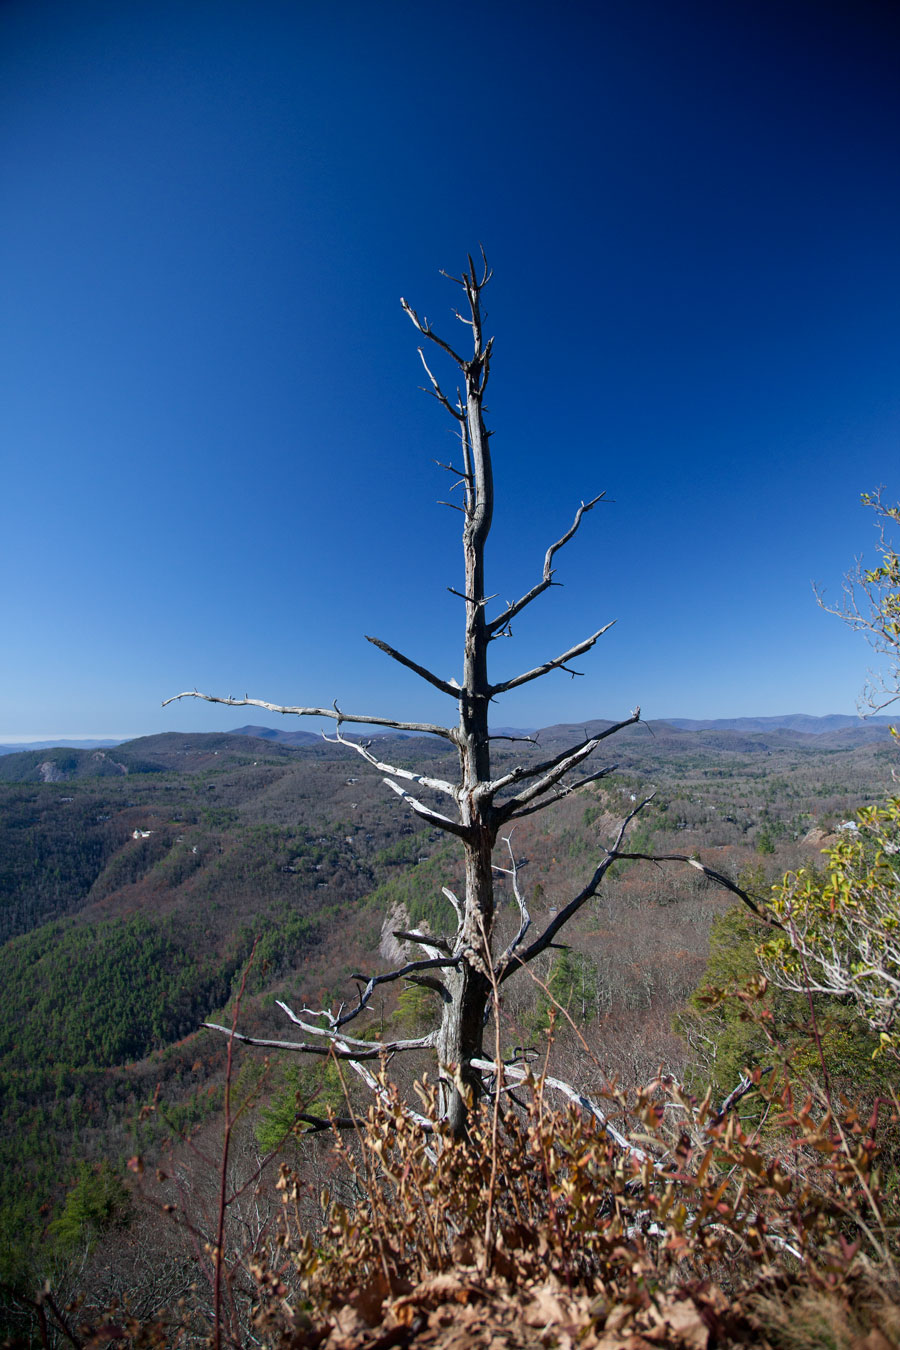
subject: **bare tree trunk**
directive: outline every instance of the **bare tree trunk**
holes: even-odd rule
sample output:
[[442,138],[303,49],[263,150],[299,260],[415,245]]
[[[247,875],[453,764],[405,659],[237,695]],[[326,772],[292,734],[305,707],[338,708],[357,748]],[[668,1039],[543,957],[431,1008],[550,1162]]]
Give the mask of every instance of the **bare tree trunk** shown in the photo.
[[492,854],[496,836],[491,798],[482,790],[491,778],[488,716],[490,699],[487,652],[489,638],[485,621],[485,548],[493,518],[493,479],[488,434],[483,421],[482,400],[489,372],[490,346],[483,343],[479,286],[472,257],[462,280],[471,314],[473,357],[463,365],[465,380],[465,408],[458,407],[466,493],[463,538],[465,573],[465,615],[464,678],[459,700],[460,718],[457,736],[460,760],[460,815],[467,832],[463,842],[465,853],[465,887],[460,968],[451,975],[451,1001],[444,1004],[437,1048],[441,1070],[454,1083],[445,1106],[454,1134],[465,1130],[466,1106],[463,1095],[474,1101],[481,1089],[481,1076],[470,1068],[470,1060],[482,1056],[482,1040],[490,988],[491,940],[494,916]]
[[[361,755],[417,815],[460,840],[465,856],[465,894],[461,900],[447,891],[457,914],[455,934],[397,933],[398,938],[416,943],[426,954],[384,974],[354,977],[361,983],[354,1006],[296,1013],[280,1005],[306,1038],[298,1042],[265,1041],[229,1032],[233,1039],[300,1052],[336,1056],[348,1061],[376,1092],[379,1085],[363,1064],[387,1053],[426,1048],[436,1050],[441,1080],[443,1113],[456,1136],[465,1134],[468,1109],[483,1091],[483,1032],[495,988],[550,947],[559,931],[597,891],[610,866],[617,859],[627,828],[646,802],[642,802],[623,820],[612,848],[600,848],[600,858],[586,886],[548,920],[541,935],[525,944],[532,921],[517,881],[518,866],[507,835],[511,867],[503,869],[511,878],[520,916],[519,931],[501,954],[494,954],[494,846],[503,827],[552,803],[562,795],[606,776],[615,766],[571,777],[606,738],[639,721],[641,710],[541,762],[522,763],[492,779],[489,707],[497,696],[560,669],[574,675],[570,662],[590,650],[612,624],[606,624],[558,656],[512,678],[491,684],[487,651],[493,639],[510,635],[513,620],[553,584],[555,554],[576,534],[583,517],[604,495],[581,503],[568,530],[547,550],[540,579],[492,620],[486,618],[485,552],[493,518],[494,492],[489,437],[482,414],[494,340],[483,337],[480,296],[491,275],[486,264],[478,272],[471,254],[462,276],[449,278],[463,290],[467,304],[457,317],[472,336],[471,356],[462,356],[405,302],[400,302],[419,333],[453,362],[462,381],[454,401],[447,397],[419,348],[433,396],[457,423],[461,465],[445,465],[464,492],[463,518],[464,591],[454,591],[466,605],[462,681],[441,677],[376,637],[369,638],[378,648],[454,701],[458,710],[457,724],[414,723],[333,708],[278,705],[254,698],[221,698],[192,691],[175,697],[198,697],[235,706],[252,706],[295,715],[334,718],[338,740]],[[343,1028],[368,1008],[377,985],[400,980],[418,982],[440,994],[441,1024],[425,1036],[388,1043],[348,1036]],[[343,723],[376,725],[437,736],[456,746],[460,773],[455,784],[381,762],[369,744],[341,736]],[[410,793],[410,783],[451,800],[450,815]]]

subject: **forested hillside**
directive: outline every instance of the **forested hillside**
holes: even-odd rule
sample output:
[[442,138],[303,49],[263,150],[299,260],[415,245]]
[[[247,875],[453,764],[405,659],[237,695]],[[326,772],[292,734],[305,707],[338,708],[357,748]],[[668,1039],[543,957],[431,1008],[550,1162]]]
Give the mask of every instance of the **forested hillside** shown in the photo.
[[[92,1217],[59,1228],[88,1169],[104,1165],[121,1179],[129,1155],[158,1153],[165,1140],[214,1121],[221,1106],[224,1041],[198,1024],[223,1018],[255,944],[241,1022],[243,1029],[278,1037],[286,1028],[275,997],[321,1005],[353,994],[351,975],[387,967],[378,947],[394,929],[425,923],[438,933],[447,915],[441,887],[459,882],[460,861],[449,844],[399,809],[377,777],[347,749],[322,743],[293,749],[243,735],[164,735],[131,742],[108,753],[122,771],[111,773],[88,752],[38,752],[64,777],[35,781],[35,753],[4,756],[0,789],[4,1018],[0,1033],[2,1261],[6,1279],[28,1279],[90,1236]],[[657,790],[634,833],[634,851],[696,853],[717,870],[761,885],[811,858],[856,808],[885,794],[893,758],[887,741],[781,732],[685,731],[659,725],[632,729],[617,745],[618,770],[600,784],[517,826],[515,846],[532,913],[549,914],[582,883],[614,825],[637,794]],[[729,909],[728,899],[693,870],[622,864],[581,917],[569,950],[547,953],[534,980],[512,981],[504,992],[504,1038],[511,1044],[540,1044],[555,999],[569,1009],[605,1068],[622,1082],[641,1083],[662,1065],[681,1076],[690,1058],[679,1017],[704,974],[711,925]],[[433,993],[410,989],[399,998],[388,990],[372,1015],[376,1025],[414,1028],[431,1017]],[[280,1062],[271,1071],[256,1110],[291,1110],[296,1082]],[[430,742],[399,738],[389,746],[393,760],[421,771],[440,765]],[[538,746],[514,745],[501,752],[500,763],[551,752],[573,729],[560,727],[541,732]],[[570,1065],[578,1047],[563,1033],[553,1054]],[[515,909],[507,893],[500,922],[512,929]]]

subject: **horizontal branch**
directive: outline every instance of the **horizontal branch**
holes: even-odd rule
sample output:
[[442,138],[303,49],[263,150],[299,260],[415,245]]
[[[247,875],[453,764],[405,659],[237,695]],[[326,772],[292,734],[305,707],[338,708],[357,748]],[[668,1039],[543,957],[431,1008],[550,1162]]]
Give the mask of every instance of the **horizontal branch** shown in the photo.
[[389,778],[384,778],[384,782],[403,799],[410,808],[418,815],[436,827],[464,839],[471,838],[471,828],[431,809]]
[[374,1060],[383,1056],[405,1051],[434,1047],[433,1033],[418,1039],[389,1042],[359,1042],[340,1037],[330,1038],[327,1044],[294,1042],[249,1036],[235,1031],[231,1028],[204,1021],[201,1027],[217,1031],[240,1042],[259,1047],[324,1056],[334,1056],[346,1060]]
[[459,692],[458,687],[443,679],[398,651],[382,640],[366,634],[366,640],[375,646],[400,664],[416,673],[421,678],[443,692],[457,699]]
[[[369,977],[360,1003],[363,1007],[367,1004],[375,989],[380,985],[397,981],[426,971],[459,967],[461,956],[448,955],[428,958],[409,962],[402,967],[376,976]],[[350,1018],[346,1015],[335,1023],[337,1028],[343,1025]],[[352,978],[361,980],[366,977],[357,975]],[[437,1032],[432,1032],[431,1036],[436,1038]],[[431,1043],[427,1036],[424,1042]]]
[[452,950],[449,943],[443,938],[422,932],[401,930],[393,930],[392,934],[397,940],[412,942],[426,949],[431,949],[437,953],[443,952],[448,955],[452,955]]
[[387,774],[413,782],[455,798],[456,790],[452,784],[443,780],[433,778],[391,765],[376,758],[365,743],[345,739],[338,729],[338,734],[334,737],[323,736],[329,744],[339,744],[352,748],[373,767],[382,773]]
[[295,1123],[304,1124],[309,1127],[304,1133],[311,1134],[328,1130],[359,1129],[359,1121],[352,1117],[335,1116],[327,1117],[316,1116],[305,1112],[299,1112],[295,1117]]
[[411,975],[406,977],[408,983],[427,988],[439,995],[443,1002],[448,1004],[452,1001],[452,997],[445,985],[435,977],[424,975]]
[[[369,977],[355,973],[352,978],[365,986],[358,996],[356,1004],[347,1012],[339,1011],[336,1015],[326,1010],[312,1015],[323,1016],[328,1020],[328,1026],[322,1027],[306,1022],[282,1000],[275,1001],[292,1022],[308,1034],[332,1038],[341,1032],[341,1039],[352,1045],[368,1046],[374,1043],[367,1041],[357,1041],[344,1035],[341,1029],[366,1009],[377,986],[407,977],[412,974],[435,969],[458,966],[461,957],[449,955],[411,961],[391,971]],[[429,1043],[427,1036],[422,1044]]]
[[548,549],[544,560],[542,580],[516,602],[511,605],[486,626],[489,637],[496,636],[498,632],[507,627],[518,614],[552,584],[554,555],[571,540],[579,528],[583,516],[605,497],[605,491],[588,502],[581,504],[568,531]]
[[448,592],[462,599],[467,603],[477,608],[483,607],[493,599],[496,598],[496,594],[480,599],[466,594],[458,590],[451,586],[447,587]]
[[471,475],[451,464],[444,463],[443,461],[435,459],[433,462],[439,467],[456,476],[461,482],[466,483],[471,481]]
[[[358,1008],[341,1018],[336,1018],[326,1012],[322,1015],[330,1018],[332,1026],[325,1028],[305,1024],[282,1000],[277,1003],[295,1025],[308,1032],[323,1038],[325,1044],[285,1042],[247,1036],[216,1024],[204,1023],[204,1027],[222,1032],[230,1039],[270,1049],[282,1049],[295,1052],[310,1053],[346,1061],[380,1100],[388,1101],[384,1086],[369,1070],[363,1061],[377,1059],[383,1060],[396,1053],[435,1047],[438,1034],[437,1030],[421,1037],[390,1042],[364,1041],[344,1035],[337,1030],[341,1024],[358,1015],[365,1005],[361,998]],[[403,1113],[428,1133],[433,1130],[433,1123],[423,1115],[404,1106]],[[435,965],[434,962],[410,963],[418,967]],[[387,978],[397,978],[403,972],[393,972]],[[370,985],[373,989],[376,981],[370,981]],[[371,996],[370,988],[366,997]]]
[[391,729],[433,735],[455,742],[456,730],[433,724],[403,721],[372,715],[352,714],[330,708],[281,705],[247,696],[240,698],[216,696],[203,693],[195,689],[177,694],[163,701],[162,707],[185,698],[196,698],[204,701],[236,707],[250,706],[260,708],[283,715],[318,716],[341,722],[387,727]]
[[[609,1122],[607,1115],[596,1103],[566,1082],[542,1073],[539,1082],[553,1088],[593,1117],[615,1144],[641,1165],[649,1161],[656,1167],[658,1166],[648,1153],[633,1144]],[[533,1076],[530,1068],[501,1064],[502,1075],[518,1083],[526,1082]],[[497,1072],[497,1065],[493,1060],[472,1059],[471,1066],[481,1072]]]
[[615,620],[603,626],[589,637],[571,648],[560,656],[518,676],[490,687],[489,696],[494,697],[540,677],[555,669],[565,666],[567,662],[591,649],[600,637],[613,626]]
[[[375,1077],[362,1061],[376,1057],[384,1058],[398,1051],[409,1049],[430,1048],[433,1043],[433,1037],[425,1037],[416,1042],[411,1041],[389,1043],[385,1045],[370,1043],[374,1048],[375,1054],[351,1052],[349,1039],[332,1034],[329,1045],[316,1047],[302,1047],[281,1043],[280,1048],[309,1050],[343,1060],[358,1074],[377,1098],[386,1104],[390,1104],[390,1097],[383,1083]],[[352,1117],[338,1117],[333,1115],[325,1118],[300,1111],[294,1120],[311,1125],[311,1132],[329,1128],[358,1128],[358,1122]],[[432,1133],[435,1125],[429,1118],[403,1105],[403,1113],[425,1133]],[[247,1037],[231,1032],[230,1037],[251,1044],[275,1046],[279,1044]],[[436,1158],[429,1150],[425,1150],[432,1162],[436,1164]],[[281,1004],[285,1011],[291,1011]]]
[[750,895],[728,877],[710,868],[695,858],[687,855],[667,855],[621,852],[614,848],[613,853],[614,860],[647,861],[656,863],[669,862],[678,862],[686,864],[701,872],[709,879],[736,896],[744,905],[750,909],[759,920],[769,926],[783,930],[784,926],[773,917],[760,908]]

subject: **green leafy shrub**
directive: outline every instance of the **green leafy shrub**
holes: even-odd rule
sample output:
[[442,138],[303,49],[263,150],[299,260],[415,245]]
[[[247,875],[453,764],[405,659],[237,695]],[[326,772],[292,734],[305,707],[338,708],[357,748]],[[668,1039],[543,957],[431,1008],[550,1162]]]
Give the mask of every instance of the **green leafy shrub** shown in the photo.
[[758,920],[743,906],[734,907],[714,921],[711,930],[709,960],[702,980],[678,1022],[694,1050],[694,1062],[688,1080],[701,1091],[708,1085],[722,1097],[732,1090],[749,1068],[790,1065],[795,1078],[821,1083],[823,1072],[836,1086],[852,1095],[883,1091],[889,1086],[887,1075],[872,1060],[877,1041],[846,1000],[815,994],[812,1004],[817,1034],[810,1034],[810,997],[804,990],[786,990],[768,982],[761,973],[759,954],[773,931]]
[[774,890],[768,906],[784,930],[766,937],[759,950],[762,965],[769,978],[782,989],[823,993],[847,999],[878,1038],[877,1050],[900,1059],[900,796],[880,806],[872,806],[859,813],[853,828],[846,828],[837,844],[825,851],[826,864],[822,872],[808,868],[788,875]]

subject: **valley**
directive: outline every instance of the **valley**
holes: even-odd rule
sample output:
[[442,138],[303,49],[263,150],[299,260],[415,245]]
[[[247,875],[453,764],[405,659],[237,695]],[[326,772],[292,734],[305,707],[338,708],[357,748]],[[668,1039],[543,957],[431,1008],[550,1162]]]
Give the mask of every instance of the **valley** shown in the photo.
[[[199,1028],[204,1019],[227,1023],[252,953],[239,1028],[254,1035],[284,1038],[290,1028],[275,999],[318,1008],[354,997],[353,976],[390,968],[386,953],[408,951],[391,930],[425,925],[438,935],[450,922],[442,887],[461,884],[461,860],[453,845],[408,812],[351,749],[313,739],[291,745],[248,728],[235,733],[154,735],[102,750],[42,749],[0,757],[0,969],[5,1015],[0,1034],[0,1256],[5,1280],[14,1280],[46,1259],[73,1186],[100,1166],[125,1177],[128,1158],[159,1159],[198,1136],[214,1137],[222,1104],[225,1038]],[[510,841],[534,921],[553,914],[583,883],[634,801],[655,793],[630,835],[633,852],[696,854],[709,866],[760,891],[788,870],[809,863],[858,808],[887,794],[896,757],[883,727],[840,727],[816,735],[790,728],[692,728],[653,723],[630,728],[606,745],[610,776],[516,826]],[[500,1029],[504,1046],[545,1045],[547,1027],[557,1021],[551,1062],[589,1089],[606,1077],[632,1087],[663,1068],[681,1078],[695,1057],[678,1020],[707,968],[711,927],[732,908],[731,898],[690,867],[623,862],[566,933],[567,949],[550,952],[504,988]],[[296,1064],[238,1048],[243,1082],[259,1085],[249,1138],[272,1138],[271,1119],[292,1120]],[[389,985],[373,1004],[365,1034],[413,1033],[432,1023],[434,993]],[[543,758],[604,724],[546,727],[534,743],[496,741],[495,764],[507,768],[531,756]],[[379,754],[417,772],[453,771],[441,745],[409,737],[379,740]],[[501,933],[514,932],[518,919],[507,876],[497,872]],[[401,1069],[403,1080],[432,1067],[424,1053]],[[554,999],[569,1011],[571,1028],[550,1010]],[[508,868],[508,850],[498,842],[496,864]],[[586,1061],[575,1030],[591,1048],[596,1063]],[[312,1097],[322,1084],[303,1070]]]

